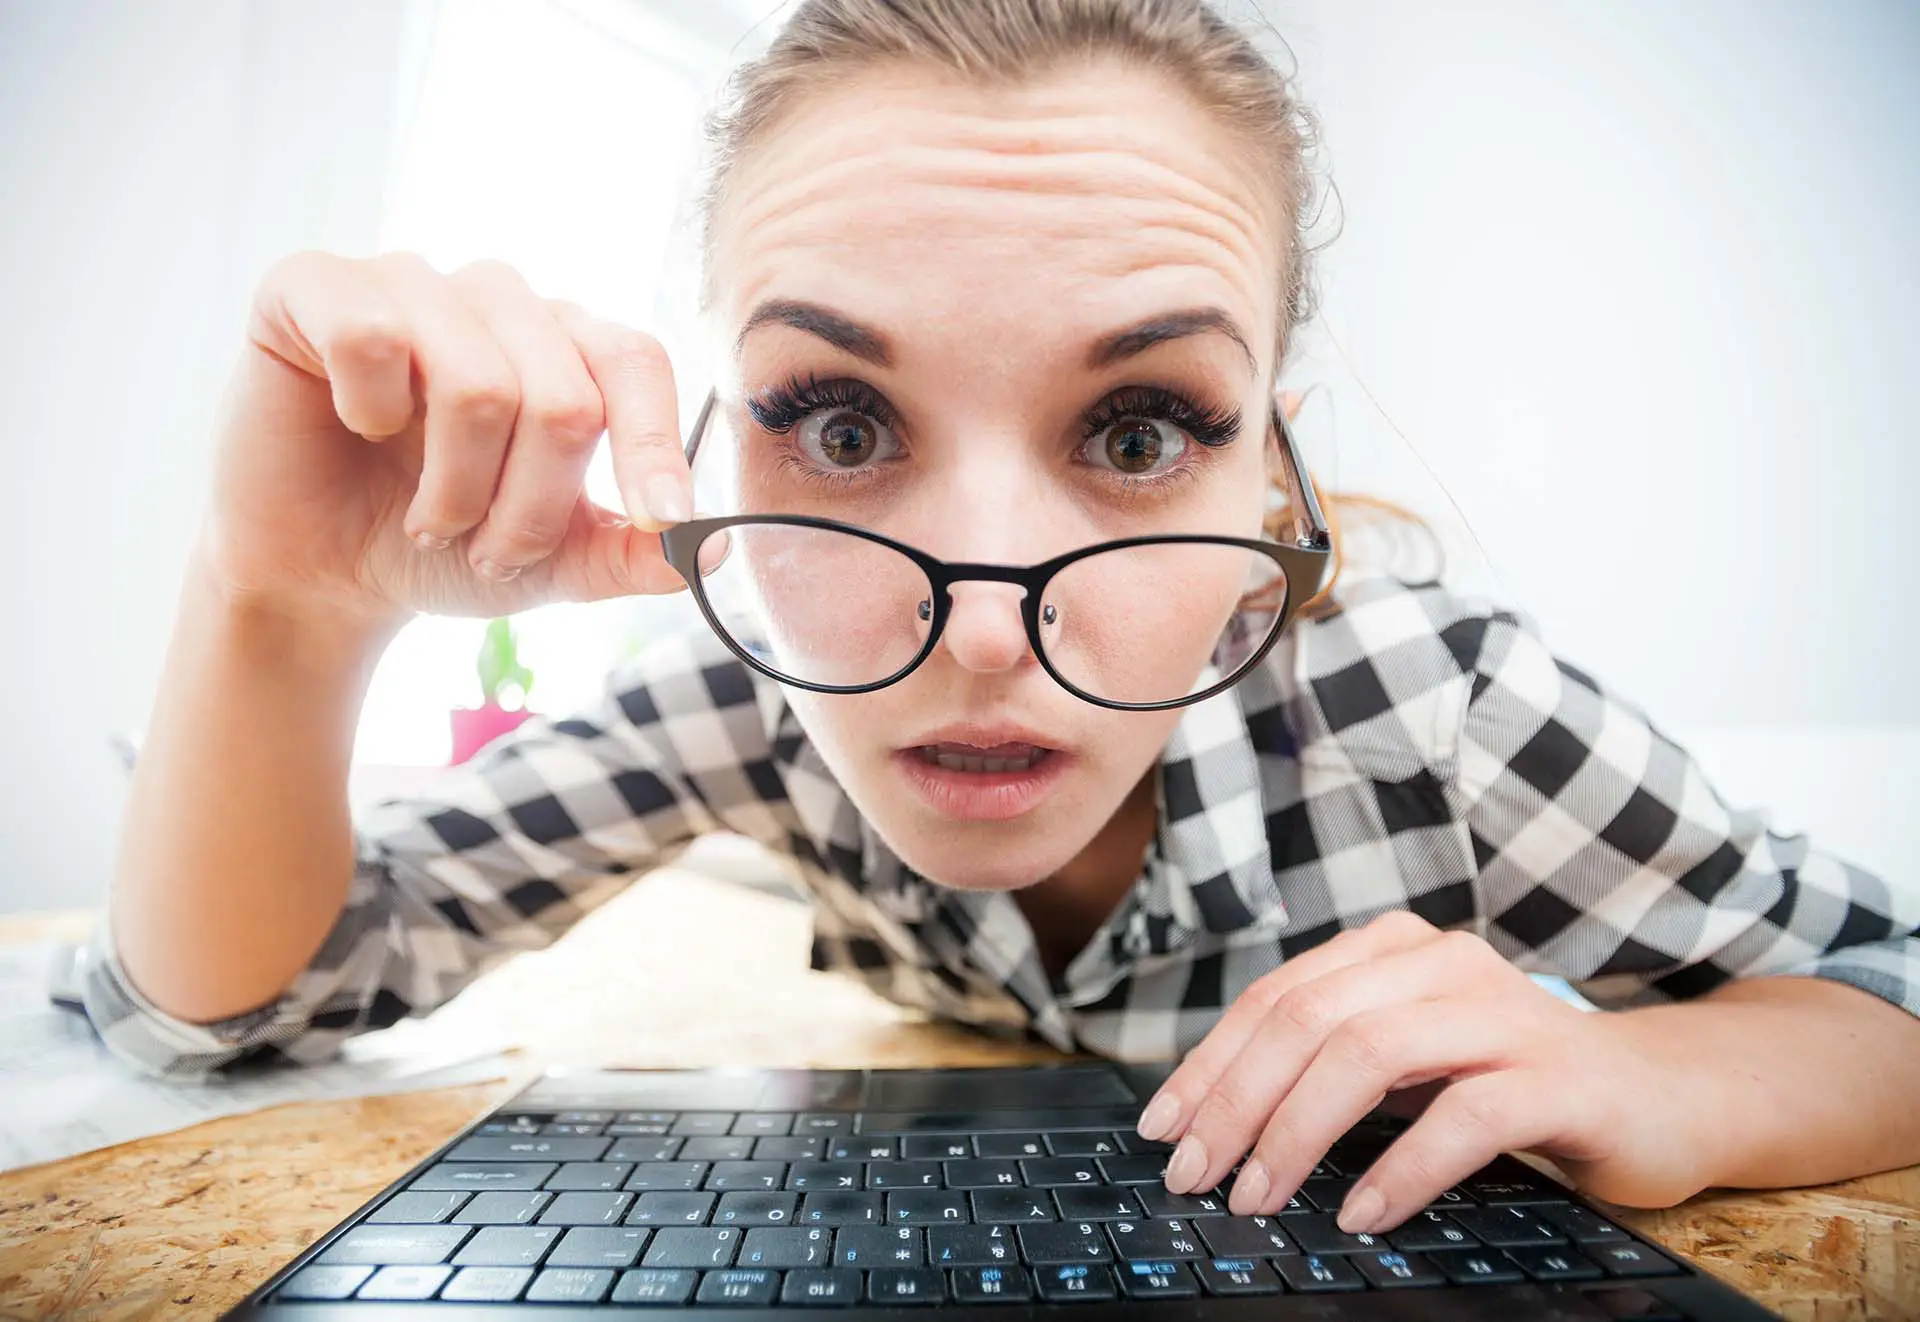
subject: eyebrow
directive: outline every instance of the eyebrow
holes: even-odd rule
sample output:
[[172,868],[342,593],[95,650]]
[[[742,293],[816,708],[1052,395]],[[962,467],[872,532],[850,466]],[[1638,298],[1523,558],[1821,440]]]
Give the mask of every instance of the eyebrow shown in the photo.
[[[877,367],[892,367],[893,357],[887,336],[829,308],[800,300],[775,299],[762,302],[752,311],[735,342],[736,355],[752,331],[766,324],[784,325],[813,335]],[[1251,368],[1259,369],[1247,338],[1230,315],[1217,307],[1201,307],[1164,313],[1103,337],[1090,349],[1085,365],[1093,371],[1139,354],[1159,344],[1207,333],[1222,333],[1237,343]]]

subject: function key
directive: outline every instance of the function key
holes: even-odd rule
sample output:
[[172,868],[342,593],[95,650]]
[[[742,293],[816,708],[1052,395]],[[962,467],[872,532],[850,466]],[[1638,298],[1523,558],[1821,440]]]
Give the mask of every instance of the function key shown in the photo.
[[735,1121],[730,1132],[735,1135],[755,1137],[786,1137],[791,1133],[794,1117],[791,1113],[743,1113]]
[[550,1135],[573,1136],[583,1136],[598,1135],[604,1127],[604,1124],[573,1122],[555,1122],[542,1127],[541,1133]]
[[1050,1151],[1055,1157],[1122,1155],[1123,1151],[1115,1135],[1109,1132],[1047,1132],[1044,1137]]
[[961,1303],[993,1303],[1026,1301],[1033,1291],[1026,1272],[1018,1266],[980,1266],[954,1269],[951,1273],[954,1300]]
[[877,1304],[938,1304],[945,1300],[945,1281],[941,1272],[929,1269],[907,1269],[885,1268],[869,1272],[868,1299]]
[[605,1126],[602,1132],[606,1135],[612,1137],[645,1136],[662,1136],[669,1133],[670,1125],[666,1123],[654,1122],[644,1123],[615,1123]]
[[906,1159],[965,1160],[974,1157],[971,1137],[967,1135],[907,1135],[901,1141],[901,1156]]
[[678,1136],[724,1136],[728,1134],[735,1119],[734,1112],[695,1112],[680,1115],[672,1126],[670,1132]]
[[535,1273],[531,1267],[467,1267],[458,1270],[441,1291],[439,1298],[446,1301],[473,1302],[511,1302],[517,1300]]
[[679,1116],[675,1111],[654,1111],[631,1111],[621,1112],[614,1118],[618,1124],[657,1124],[672,1125]]
[[275,1292],[275,1298],[286,1300],[339,1300],[348,1298],[373,1273],[374,1267],[365,1265],[317,1265],[304,1268],[292,1277]]
[[554,1118],[556,1122],[598,1125],[602,1125],[612,1122],[615,1118],[615,1113],[610,1111],[590,1110],[561,1111]]
[[382,1268],[361,1288],[356,1297],[363,1300],[422,1300],[431,1298],[451,1274],[451,1268],[444,1266],[388,1266]]
[[1123,1264],[1118,1270],[1122,1289],[1131,1298],[1177,1299],[1198,1297],[1199,1284],[1181,1261],[1134,1261]]
[[681,1305],[688,1301],[696,1285],[697,1273],[691,1270],[678,1269],[641,1268],[623,1273],[611,1296],[611,1302],[657,1305]]
[[860,1271],[850,1269],[804,1269],[787,1272],[781,1295],[781,1303],[789,1305],[849,1305],[859,1302],[862,1283]]
[[1265,1295],[1279,1293],[1283,1287],[1273,1270],[1257,1258],[1220,1258],[1195,1263],[1194,1269],[1209,1293],[1221,1296]]
[[727,1269],[706,1272],[696,1294],[696,1302],[700,1304],[743,1306],[768,1305],[774,1303],[780,1289],[781,1280],[779,1271],[763,1269]]
[[846,1114],[824,1113],[801,1114],[797,1119],[792,1132],[795,1136],[844,1134],[851,1131],[853,1116]]
[[997,1134],[981,1134],[974,1136],[977,1156],[984,1158],[1046,1157],[1047,1149],[1041,1135],[1037,1133],[1001,1133]]
[[1112,1274],[1106,1266],[1078,1264],[1034,1269],[1034,1275],[1040,1297],[1045,1301],[1070,1303],[1112,1300],[1116,1296]]
[[602,1268],[544,1268],[528,1288],[524,1298],[528,1302],[571,1303],[596,1303],[605,1297],[613,1282],[614,1271]]
[[1355,1267],[1342,1256],[1310,1254],[1303,1256],[1276,1257],[1270,1262],[1291,1290],[1301,1293],[1320,1293],[1364,1290],[1366,1282]]

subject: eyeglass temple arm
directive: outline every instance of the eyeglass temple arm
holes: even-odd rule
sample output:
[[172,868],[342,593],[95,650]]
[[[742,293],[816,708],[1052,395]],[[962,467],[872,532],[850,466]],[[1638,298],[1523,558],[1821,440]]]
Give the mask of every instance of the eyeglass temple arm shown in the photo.
[[710,416],[716,406],[717,398],[717,388],[710,387],[688,435],[685,450],[685,457],[690,469],[696,456]]
[[1303,457],[1282,409],[1276,400],[1271,411],[1285,462],[1284,478],[1299,529],[1299,512],[1304,510],[1306,517],[1304,535],[1298,538],[1301,544],[1316,549],[1328,549],[1331,544],[1330,531],[1311,482],[1306,478],[1307,470]]

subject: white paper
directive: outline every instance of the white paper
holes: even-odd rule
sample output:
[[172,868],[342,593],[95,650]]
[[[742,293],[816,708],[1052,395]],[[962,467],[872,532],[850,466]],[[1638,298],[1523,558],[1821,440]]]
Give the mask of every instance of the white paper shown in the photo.
[[217,1117],[252,1112],[283,1103],[374,1095],[443,1087],[505,1077],[517,1070],[499,1051],[423,1051],[419,1034],[374,1034],[348,1042],[341,1060],[313,1066],[253,1072],[236,1079],[216,1077],[204,1083],[159,1081],[142,1075],[112,1055],[80,1014],[51,1005],[47,993],[61,943],[0,948],[0,1171],[46,1162],[141,1137],[173,1131]]

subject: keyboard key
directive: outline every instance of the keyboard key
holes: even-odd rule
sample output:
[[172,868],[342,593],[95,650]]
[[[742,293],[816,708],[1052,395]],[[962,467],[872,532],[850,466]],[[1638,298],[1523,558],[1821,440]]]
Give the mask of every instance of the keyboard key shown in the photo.
[[364,1224],[430,1224],[444,1221],[472,1196],[464,1193],[451,1192],[403,1192],[394,1196],[365,1218]]
[[930,1189],[910,1189],[887,1193],[886,1221],[890,1225],[964,1224],[970,1219],[966,1193],[956,1190]]
[[1681,1270],[1671,1259],[1645,1245],[1633,1243],[1621,1244],[1594,1244],[1586,1247],[1586,1253],[1610,1275],[1626,1277],[1674,1274]]
[[614,1121],[615,1113],[610,1111],[590,1110],[562,1111],[555,1116],[555,1121],[565,1123],[605,1124]]
[[466,1226],[386,1226],[355,1226],[333,1242],[317,1261],[327,1264],[358,1265],[423,1265],[443,1262],[471,1232]]
[[1282,1288],[1280,1280],[1271,1268],[1256,1258],[1219,1258],[1195,1263],[1194,1269],[1202,1284],[1210,1294],[1225,1296],[1263,1295],[1279,1293]]
[[[1493,1284],[1517,1282],[1525,1279],[1522,1271],[1505,1253],[1495,1250],[1449,1249],[1426,1254],[1429,1262],[1442,1271],[1449,1280],[1457,1284]],[[1596,1268],[1594,1275],[1600,1274]]]
[[1036,1133],[975,1134],[975,1153],[982,1158],[1001,1158],[1046,1157],[1048,1151],[1041,1135]]
[[633,1167],[629,1163],[565,1163],[545,1183],[546,1189],[553,1191],[619,1191]]
[[871,1270],[868,1281],[868,1299],[877,1304],[893,1305],[912,1304],[938,1304],[945,1300],[945,1282],[942,1272],[928,1269],[889,1269]]
[[1018,1266],[984,1266],[955,1269],[950,1273],[953,1298],[960,1303],[990,1303],[1023,1302],[1030,1298],[1032,1289],[1027,1273]]
[[781,1285],[779,1272],[763,1269],[733,1269],[707,1272],[701,1282],[695,1297],[695,1303],[707,1305],[728,1305],[738,1307],[768,1305],[775,1302]]
[[827,1159],[834,1161],[848,1160],[857,1161],[885,1162],[895,1160],[898,1155],[894,1140],[890,1138],[859,1137],[848,1135],[843,1135],[834,1138],[827,1146]]
[[733,1113],[696,1113],[683,1113],[674,1122],[670,1132],[677,1136],[724,1136],[728,1134],[735,1118]]
[[1289,1232],[1302,1252],[1309,1254],[1340,1254],[1387,1250],[1390,1246],[1384,1236],[1370,1233],[1350,1234],[1339,1230],[1334,1213],[1318,1212],[1285,1216],[1282,1227]]
[[764,1137],[754,1139],[751,1157],[755,1160],[774,1160],[783,1162],[806,1161],[817,1161],[825,1155],[826,1136],[817,1135],[810,1137]]
[[[1176,1259],[1196,1259],[1208,1256],[1199,1237],[1188,1223],[1176,1218],[1137,1222],[1108,1222],[1106,1228],[1120,1257],[1130,1262],[1147,1262]],[[1122,1284],[1125,1289],[1127,1279],[1123,1273]]]
[[674,1161],[685,1140],[678,1138],[649,1137],[645,1138],[626,1138],[615,1142],[604,1155],[605,1160],[641,1163],[660,1163]]
[[1164,1183],[1156,1183],[1134,1186],[1134,1191],[1145,1206],[1149,1217],[1221,1217],[1229,1214],[1228,1198],[1222,1193],[1192,1194],[1174,1194],[1167,1190]]
[[1097,1158],[1098,1163],[1107,1181],[1114,1184],[1164,1184],[1166,1159],[1158,1155],[1135,1155],[1129,1156]]
[[550,1193],[534,1191],[521,1193],[487,1192],[474,1195],[452,1219],[455,1224],[490,1225],[528,1225],[554,1196]]
[[797,1196],[789,1193],[767,1192],[724,1193],[710,1220],[712,1225],[765,1226],[788,1226],[793,1220]]
[[458,1270],[442,1289],[439,1297],[443,1300],[473,1302],[510,1302],[518,1299],[534,1275],[533,1269],[525,1267],[469,1267]]
[[617,1113],[615,1123],[632,1124],[656,1124],[671,1125],[677,1120],[678,1114],[671,1111],[649,1110],[651,1111],[630,1111]]
[[1096,1222],[1026,1224],[1017,1228],[1024,1261],[1037,1266],[1066,1264],[1077,1262],[1112,1262],[1114,1255]]
[[642,1261],[645,1267],[711,1269],[729,1266],[743,1233],[740,1229],[731,1227],[666,1227],[656,1231]]
[[613,1282],[614,1272],[606,1269],[580,1268],[549,1268],[541,1271],[526,1291],[525,1298],[528,1302],[579,1303],[596,1303],[605,1297]]
[[1016,1263],[1019,1259],[1014,1229],[1006,1226],[975,1225],[930,1227],[926,1232],[928,1261],[937,1267],[985,1266]]
[[1562,1236],[1558,1230],[1533,1215],[1530,1209],[1519,1206],[1463,1207],[1453,1209],[1449,1214],[1454,1220],[1486,1244],[1495,1247],[1524,1246],[1561,1242]]
[[857,1190],[862,1187],[864,1171],[860,1162],[807,1162],[795,1163],[789,1169],[785,1187],[791,1190],[809,1192],[823,1190]]
[[1001,1187],[1018,1187],[1022,1184],[1020,1164],[1012,1159],[980,1159],[976,1160],[949,1160],[944,1163],[946,1187],[954,1189],[967,1189]]
[[570,1122],[556,1122],[542,1126],[540,1131],[541,1135],[566,1136],[595,1136],[601,1133],[603,1126],[598,1124]]
[[883,1223],[884,1215],[883,1195],[842,1191],[807,1193],[801,1202],[799,1219],[802,1224],[834,1226],[843,1225],[878,1225]]
[[814,1134],[831,1135],[847,1133],[851,1131],[853,1116],[845,1114],[804,1114],[798,1117],[792,1133],[798,1136]]
[[714,1191],[756,1191],[779,1190],[785,1178],[786,1168],[784,1163],[742,1160],[716,1162],[703,1185],[706,1189]]
[[1625,1230],[1590,1209],[1567,1204],[1531,1206],[1530,1210],[1537,1217],[1558,1229],[1576,1244],[1615,1243],[1629,1243],[1631,1238]]
[[426,1171],[408,1186],[410,1190],[429,1191],[536,1190],[557,1168],[557,1162],[440,1162]]
[[1172,1145],[1161,1141],[1144,1139],[1132,1131],[1120,1131],[1115,1134],[1115,1138],[1123,1154],[1133,1156],[1156,1156],[1164,1159],[1170,1155],[1173,1149]]
[[1098,1186],[1092,1188],[1063,1188],[1052,1190],[1052,1196],[1063,1220],[1078,1221],[1130,1220],[1143,1218],[1146,1214],[1137,1195],[1144,1186],[1128,1187]]
[[1050,1197],[1045,1192],[1014,1189],[975,1190],[970,1194],[975,1221],[981,1223],[1028,1222],[1056,1220]]
[[918,1227],[859,1226],[839,1228],[835,1233],[833,1262],[836,1267],[860,1267],[917,1266],[924,1263],[922,1233]]
[[1427,1251],[1465,1249],[1475,1247],[1479,1241],[1445,1213],[1426,1209],[1410,1219],[1397,1229],[1388,1233],[1389,1242],[1394,1249],[1401,1251]]
[[717,1195],[701,1192],[648,1192],[640,1195],[626,1219],[627,1225],[684,1226],[705,1225]]
[[300,1270],[275,1292],[275,1298],[287,1300],[338,1300],[348,1298],[373,1272],[373,1267],[365,1265],[313,1265]]
[[902,1138],[900,1155],[905,1159],[960,1160],[971,1159],[974,1155],[971,1137],[967,1135],[910,1135]]
[[677,1159],[687,1161],[724,1162],[743,1162],[752,1158],[755,1140],[750,1137],[692,1137],[684,1139]]
[[1130,1298],[1176,1299],[1198,1297],[1199,1284],[1181,1261],[1157,1261],[1130,1261],[1118,1269],[1121,1288]]
[[1357,1269],[1342,1256],[1310,1254],[1302,1256],[1274,1257],[1271,1264],[1292,1291],[1303,1293],[1338,1292],[1364,1290],[1366,1282]]
[[539,1225],[578,1226],[617,1226],[635,1196],[629,1193],[560,1193],[549,1206],[542,1211],[538,1219]]
[[709,1170],[708,1164],[703,1162],[664,1162],[638,1164],[624,1186],[627,1190],[639,1192],[662,1191],[690,1191],[699,1189]]
[[934,1161],[875,1161],[867,1166],[867,1188],[875,1190],[887,1190],[921,1188],[939,1189],[942,1182],[941,1163]]
[[633,1266],[650,1232],[643,1228],[580,1227],[567,1230],[544,1264],[550,1267],[574,1267],[625,1268]]
[[596,1137],[501,1136],[471,1137],[460,1142],[448,1153],[447,1161],[455,1162],[595,1161],[610,1147],[608,1139]]
[[1598,1279],[1604,1274],[1599,1267],[1581,1253],[1561,1247],[1516,1247],[1505,1251],[1507,1256],[1519,1265],[1533,1279],[1543,1281],[1572,1281]]
[[453,1259],[455,1266],[510,1267],[529,1267],[537,1265],[548,1250],[564,1233],[559,1227],[489,1227],[478,1230]]
[[780,1298],[783,1304],[808,1306],[851,1305],[859,1302],[862,1288],[861,1272],[846,1269],[792,1270],[786,1275]]
[[1463,1190],[1456,1186],[1438,1194],[1427,1206],[1435,1210],[1448,1211],[1457,1206],[1467,1206],[1476,1205],[1473,1199]]
[[1297,1252],[1296,1248],[1281,1230],[1282,1223],[1277,1217],[1210,1217],[1194,1221],[1193,1226],[1199,1233],[1212,1253],[1224,1258],[1259,1257]]
[[1043,1136],[1049,1150],[1055,1157],[1121,1155],[1122,1151],[1114,1134],[1102,1132],[1048,1132]]
[[611,1296],[611,1302],[671,1306],[684,1304],[690,1299],[697,1282],[697,1273],[693,1271],[641,1268],[623,1273]]
[[657,1137],[668,1135],[671,1127],[668,1123],[614,1123],[605,1127],[601,1132],[610,1137],[652,1136]]
[[741,1267],[786,1269],[791,1268],[824,1268],[829,1265],[833,1231],[828,1228],[781,1227],[750,1229],[735,1261]]
[[1441,1285],[1447,1282],[1446,1276],[1419,1254],[1404,1254],[1394,1251],[1354,1254],[1349,1261],[1378,1289]]
[[444,1266],[388,1266],[380,1269],[361,1288],[355,1298],[366,1300],[419,1300],[430,1299],[451,1274],[451,1268]]
[[1102,1266],[1072,1265],[1034,1269],[1033,1275],[1040,1297],[1047,1302],[1099,1302],[1115,1299],[1112,1271]]
[[1081,1157],[1023,1159],[1019,1164],[1030,1187],[1046,1188],[1096,1185],[1101,1182],[1101,1176],[1094,1159]]
[[790,1113],[744,1113],[737,1118],[730,1132],[735,1135],[742,1135],[754,1137],[785,1137],[791,1134],[795,1116]]

